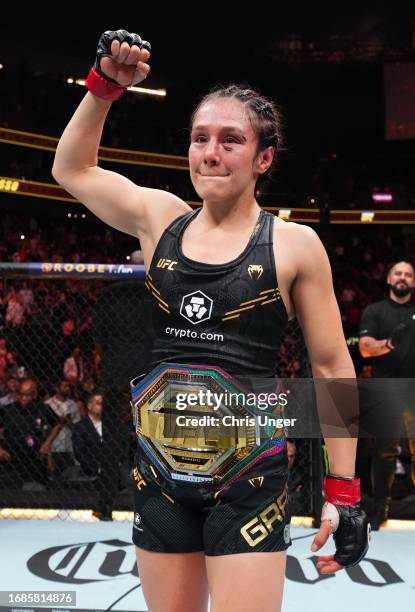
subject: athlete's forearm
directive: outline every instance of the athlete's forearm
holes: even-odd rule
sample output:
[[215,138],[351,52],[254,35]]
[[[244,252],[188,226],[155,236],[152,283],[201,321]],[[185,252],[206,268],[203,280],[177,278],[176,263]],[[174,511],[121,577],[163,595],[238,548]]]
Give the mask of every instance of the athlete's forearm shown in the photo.
[[360,340],[359,345],[359,349],[361,354],[363,358],[371,357],[375,357],[383,355],[388,353],[394,349],[390,345],[390,339],[385,339],[377,340],[371,337],[365,337]]
[[98,165],[98,149],[106,117],[112,102],[99,98],[88,92],[78,107],[59,140],[55,156],[52,174],[57,181],[65,175]]
[[355,467],[357,443],[357,438],[334,438],[324,437],[327,450],[329,465],[329,471],[331,475],[345,477],[355,477]]
[[314,365],[313,369],[314,385],[316,392],[317,405],[321,427],[328,453],[330,474],[345,477],[353,477],[355,473],[355,468],[358,428],[359,402],[355,371],[350,355],[347,350],[342,359],[338,358],[332,363],[325,364],[325,367]]

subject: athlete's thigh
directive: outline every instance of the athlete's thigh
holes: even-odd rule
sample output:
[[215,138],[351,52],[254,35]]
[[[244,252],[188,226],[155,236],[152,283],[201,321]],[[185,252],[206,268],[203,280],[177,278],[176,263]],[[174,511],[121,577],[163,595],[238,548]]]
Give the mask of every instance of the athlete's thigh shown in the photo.
[[144,596],[149,609],[153,612],[207,612],[208,592],[205,559],[203,552],[185,553],[161,553],[148,551],[136,547],[136,552],[139,575]]
[[279,552],[249,553],[206,557],[206,562],[211,603],[211,612],[251,612],[255,610],[263,612],[280,612],[282,603],[286,561],[286,551]]

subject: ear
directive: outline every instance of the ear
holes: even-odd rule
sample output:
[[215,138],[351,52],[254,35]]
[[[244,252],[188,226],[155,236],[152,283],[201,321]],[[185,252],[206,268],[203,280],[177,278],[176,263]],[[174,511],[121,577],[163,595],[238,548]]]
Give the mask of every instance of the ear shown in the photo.
[[256,169],[259,174],[264,174],[269,169],[272,164],[275,153],[275,149],[273,146],[269,146],[258,154],[256,161]]

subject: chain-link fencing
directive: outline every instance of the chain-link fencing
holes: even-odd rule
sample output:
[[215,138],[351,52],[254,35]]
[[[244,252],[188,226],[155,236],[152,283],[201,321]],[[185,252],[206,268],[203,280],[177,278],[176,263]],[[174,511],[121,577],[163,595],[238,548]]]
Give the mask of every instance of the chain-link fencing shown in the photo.
[[[136,444],[130,405],[129,381],[139,373],[146,371],[150,342],[148,308],[148,293],[142,281],[144,274],[142,266],[115,266],[92,264],[35,264],[28,265],[2,264],[0,354],[0,507],[25,509],[24,516],[40,516],[32,510],[60,510],[58,517],[74,516],[71,510],[92,510],[100,519],[109,519],[113,510],[132,511],[131,470]],[[298,439],[289,444],[292,461],[290,472],[291,512],[297,515],[318,515],[321,502],[321,445],[319,440]],[[287,379],[310,376],[306,349],[297,323],[290,321],[277,355],[277,376]],[[304,409],[310,409],[311,398],[304,398]]]

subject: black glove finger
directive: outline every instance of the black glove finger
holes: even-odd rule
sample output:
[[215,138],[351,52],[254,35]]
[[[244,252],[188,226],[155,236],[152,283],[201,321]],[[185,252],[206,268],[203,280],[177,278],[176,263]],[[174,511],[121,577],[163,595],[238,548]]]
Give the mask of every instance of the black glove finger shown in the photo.
[[95,67],[100,69],[100,59],[105,56],[112,57],[111,47],[113,40],[117,40],[120,42],[120,46],[123,42],[127,42],[131,47],[132,41],[132,35],[125,30],[120,29],[116,31],[105,31],[101,36],[99,40],[97,50]]
[[117,38],[120,42],[121,45],[123,42],[127,42],[130,46],[133,44],[133,37],[134,35],[123,29],[119,30],[115,31],[114,35],[115,34],[114,38]]
[[130,46],[135,45],[141,48],[144,48],[151,52],[151,46],[149,42],[142,40],[138,34],[129,32],[122,29],[114,31],[105,31],[101,36],[98,43],[95,66],[95,67],[100,73],[100,61],[103,56],[111,57],[111,47],[113,40],[117,39],[120,43],[127,42]]
[[[120,44],[124,40],[120,37],[119,32],[123,32],[122,30],[114,31],[109,30],[104,32],[101,36],[98,42],[97,51],[97,59],[98,63],[102,56],[111,56],[111,45],[114,39],[120,40]],[[99,68],[99,62],[98,65]]]
[[151,45],[148,41],[142,40],[141,43],[141,49],[147,49],[150,53],[151,51]]
[[131,41],[132,39],[131,45],[134,45],[140,48],[141,50],[142,44],[142,40],[140,36],[137,34],[133,33],[129,36],[131,36]]

